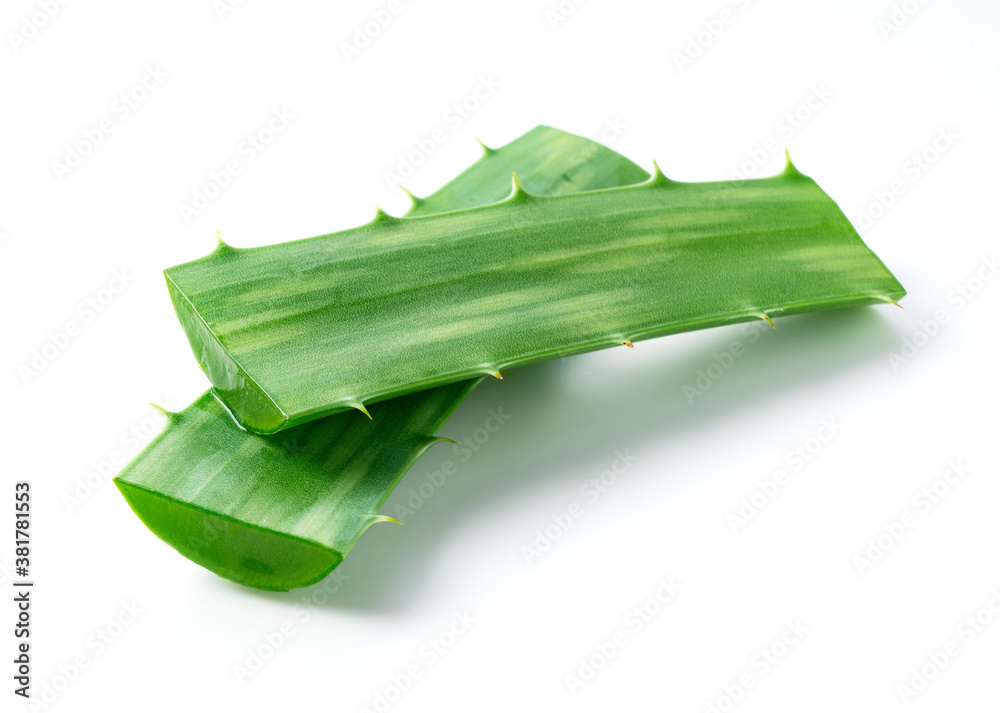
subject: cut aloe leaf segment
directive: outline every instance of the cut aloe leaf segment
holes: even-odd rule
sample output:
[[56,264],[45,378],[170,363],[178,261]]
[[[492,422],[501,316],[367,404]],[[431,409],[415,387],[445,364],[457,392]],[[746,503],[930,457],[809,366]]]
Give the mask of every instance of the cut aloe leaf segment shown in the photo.
[[515,173],[511,195],[498,203],[441,214],[396,219],[380,212],[370,224],[338,233],[260,248],[234,249],[221,243],[211,255],[165,271],[172,300],[194,351],[216,392],[243,426],[258,433],[272,433],[343,410],[361,410],[380,401],[534,362],[696,329],[816,310],[899,300],[906,292],[881,261],[867,248],[842,212],[814,181],[800,174],[789,161],[786,170],[772,178],[731,182],[678,183],[658,172],[642,184],[552,196],[529,195]]

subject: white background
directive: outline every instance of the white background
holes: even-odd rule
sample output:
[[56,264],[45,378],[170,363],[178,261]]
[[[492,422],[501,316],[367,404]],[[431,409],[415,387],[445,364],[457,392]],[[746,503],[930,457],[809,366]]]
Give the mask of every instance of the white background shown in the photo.
[[[0,268],[3,302],[4,499],[24,477],[34,483],[34,684],[62,689],[50,710],[357,710],[369,706],[412,664],[422,673],[390,710],[709,710],[891,710],[904,707],[899,686],[951,640],[959,651],[909,703],[909,710],[997,709],[1000,617],[1000,573],[996,431],[998,278],[982,262],[997,253],[998,6],[983,0],[909,2],[903,16],[887,0],[662,2],[591,0],[554,19],[559,3],[402,0],[388,25],[348,62],[342,49],[386,3],[246,2],[219,17],[218,3],[69,2],[32,34],[42,3],[11,0],[2,9]],[[408,201],[385,177],[437,128],[447,136],[405,182],[417,195],[431,192],[478,158],[474,135],[499,146],[540,123],[599,139],[648,168],[653,158],[676,180],[726,180],[747,160],[751,176],[777,173],[787,145],[798,167],[828,191],[909,292],[902,311],[890,305],[780,320],[776,330],[714,329],[523,369],[518,378],[483,384],[444,428],[444,436],[468,437],[499,407],[512,417],[403,527],[381,525],[366,534],[338,571],[343,583],[285,594],[258,593],[227,582],[183,559],[144,528],[109,482],[114,451],[129,457],[158,429],[151,402],[182,408],[207,386],[170,307],[160,270],[211,251],[217,229],[234,246],[260,245],[351,227],[371,219],[375,203],[402,213]],[[232,158],[242,170],[200,214],[185,222],[178,210]],[[572,694],[566,678],[620,629],[628,637],[591,680]],[[790,479],[735,533],[728,517],[780,468]],[[583,512],[529,567],[523,549],[575,502]],[[857,557],[907,511],[915,521],[874,565],[859,572]],[[238,146],[284,108],[295,119],[250,162]],[[594,503],[580,489],[611,466],[620,450],[639,459]],[[457,611],[476,620],[437,661],[421,655],[421,646],[448,629]],[[683,392],[736,340],[745,352],[693,400]],[[423,457],[387,505],[387,512],[453,453],[445,446]],[[54,166],[104,119],[113,129],[68,175]],[[625,618],[672,578],[681,590],[639,629]],[[81,330],[34,376],[21,368],[72,320]],[[13,610],[4,594],[3,709],[22,709],[10,690]],[[239,682],[234,669],[283,629],[283,644],[250,678]],[[166,75],[125,118],[115,100],[140,84],[149,67]],[[830,418],[842,427],[798,468],[788,458]],[[808,629],[766,672],[756,655],[778,643],[789,621]],[[970,469],[927,510],[918,493],[943,477],[951,461]],[[90,320],[84,306],[119,270],[129,285]],[[469,97],[483,77],[500,85],[460,122],[448,110]],[[142,610],[103,650],[94,637],[123,615],[123,603]],[[108,471],[74,508],[66,501],[95,468]],[[723,697],[743,675],[754,684],[730,706]],[[961,622],[978,613],[985,623],[971,640]],[[8,581],[13,537],[5,537],[0,554]],[[720,32],[696,36],[727,10]],[[66,686],[75,658],[88,665]],[[304,623],[302,605],[325,600]],[[957,286],[979,291],[960,301]]]

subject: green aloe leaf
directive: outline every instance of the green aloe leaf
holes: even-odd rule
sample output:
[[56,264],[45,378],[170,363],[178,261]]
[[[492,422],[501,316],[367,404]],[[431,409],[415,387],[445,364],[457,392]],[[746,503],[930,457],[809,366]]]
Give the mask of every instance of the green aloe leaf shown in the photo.
[[[165,429],[114,481],[134,512],[157,536],[186,557],[225,578],[259,589],[286,590],[315,583],[335,568],[367,528],[382,520],[377,511],[416,458],[437,439],[434,434],[477,381],[473,379],[382,402],[372,407],[373,421],[356,411],[339,413],[268,436],[239,430],[223,406],[208,392],[180,413],[170,414]],[[517,170],[531,189],[553,193],[595,189],[645,180],[649,175],[627,159],[595,143],[546,127],[539,127],[501,149],[490,150],[464,174],[429,197],[417,201],[411,213],[471,206],[506,195],[511,170]]]
[[356,412],[340,413],[272,435],[251,434],[237,428],[221,403],[208,392],[180,413],[170,414],[165,431],[114,480],[135,514],[159,537],[189,559],[223,577],[251,587],[272,590],[284,590],[316,583],[336,567],[364,532],[375,523],[389,519],[376,512],[414,461],[438,439],[432,436],[475,384],[473,379],[373,405],[373,421]]
[[235,249],[222,244],[211,255],[165,271],[172,300],[196,355],[216,391],[242,425],[255,432],[271,433],[340,411],[359,409],[380,401],[538,361],[689,330],[822,309],[897,300],[906,293],[882,262],[867,248],[842,212],[815,182],[789,164],[784,172],[772,178],[731,182],[678,183],[657,174],[642,184],[552,196],[530,195],[514,177],[511,195],[499,203],[421,217],[393,218],[380,211],[372,222],[352,230],[260,248]]
[[500,201],[508,197],[511,191],[511,175],[516,171],[526,191],[533,194],[553,196],[637,184],[649,178],[649,174],[631,161],[601,144],[545,126],[539,126],[500,149],[484,148],[484,154],[476,163],[445,186],[426,198],[416,198],[408,216],[423,216],[470,208]]

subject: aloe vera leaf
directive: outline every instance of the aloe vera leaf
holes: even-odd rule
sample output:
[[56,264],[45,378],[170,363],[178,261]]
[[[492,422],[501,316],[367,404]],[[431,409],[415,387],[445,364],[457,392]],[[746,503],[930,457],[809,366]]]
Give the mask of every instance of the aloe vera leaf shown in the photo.
[[484,155],[471,167],[430,196],[423,198],[414,198],[413,205],[407,215],[412,217],[459,210],[501,201],[511,193],[511,175],[516,171],[526,191],[539,195],[557,195],[637,184],[649,178],[646,171],[614,151],[602,145],[547,126],[539,126],[499,149],[484,148]]
[[[318,582],[337,566],[366,529],[381,520],[377,511],[416,458],[435,440],[433,434],[479,380],[474,379],[378,403],[372,408],[373,421],[356,411],[335,414],[273,435],[258,435],[237,429],[223,406],[208,392],[180,413],[170,414],[164,431],[115,478],[115,483],[136,515],[162,540],[194,562],[227,579],[255,588],[284,591]],[[546,127],[539,127],[502,148],[490,151],[460,177],[413,207],[412,212],[474,205],[478,194],[489,200],[507,189],[511,167],[515,167],[528,185],[555,193],[645,180],[649,174],[623,157],[595,143]]]
[[371,403],[533,362],[706,327],[822,309],[897,300],[906,293],[882,262],[867,248],[842,212],[814,181],[798,172],[790,162],[784,172],[771,178],[731,182],[685,183],[670,181],[659,172],[643,184],[549,197],[528,195],[514,174],[512,194],[501,202],[460,211],[412,218],[393,218],[380,211],[372,222],[352,230],[260,248],[235,249],[222,244],[209,256],[164,271],[175,309],[196,355],[217,393],[245,428],[267,434],[349,408],[364,410]]
[[376,512],[414,461],[438,439],[432,436],[477,382],[473,379],[372,405],[373,421],[356,412],[336,414],[272,435],[251,434],[237,428],[221,403],[209,391],[180,413],[170,414],[164,432],[114,480],[135,514],[159,537],[189,559],[223,577],[251,587],[282,591],[318,582],[337,566],[363,533],[375,523],[389,519]]

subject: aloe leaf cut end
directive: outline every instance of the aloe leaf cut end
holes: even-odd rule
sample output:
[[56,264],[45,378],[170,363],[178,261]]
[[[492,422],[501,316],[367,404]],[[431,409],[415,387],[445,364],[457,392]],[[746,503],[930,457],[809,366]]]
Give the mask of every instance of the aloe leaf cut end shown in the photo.
[[446,439],[433,435],[478,381],[473,379],[374,405],[372,420],[357,412],[340,413],[277,434],[263,435],[238,430],[222,404],[209,391],[180,413],[172,414],[164,431],[115,478],[116,485],[137,516],[155,535],[186,557],[225,578],[260,589],[285,590],[316,583],[334,569],[368,528],[391,519],[378,514],[379,508],[414,461],[431,446]]
[[341,553],[310,540],[263,529],[256,525],[229,518],[211,510],[194,506],[187,502],[172,499],[159,492],[116,478],[114,482],[132,510],[151,531],[185,557],[227,579],[261,590],[283,591],[316,583],[328,575],[343,559]]

